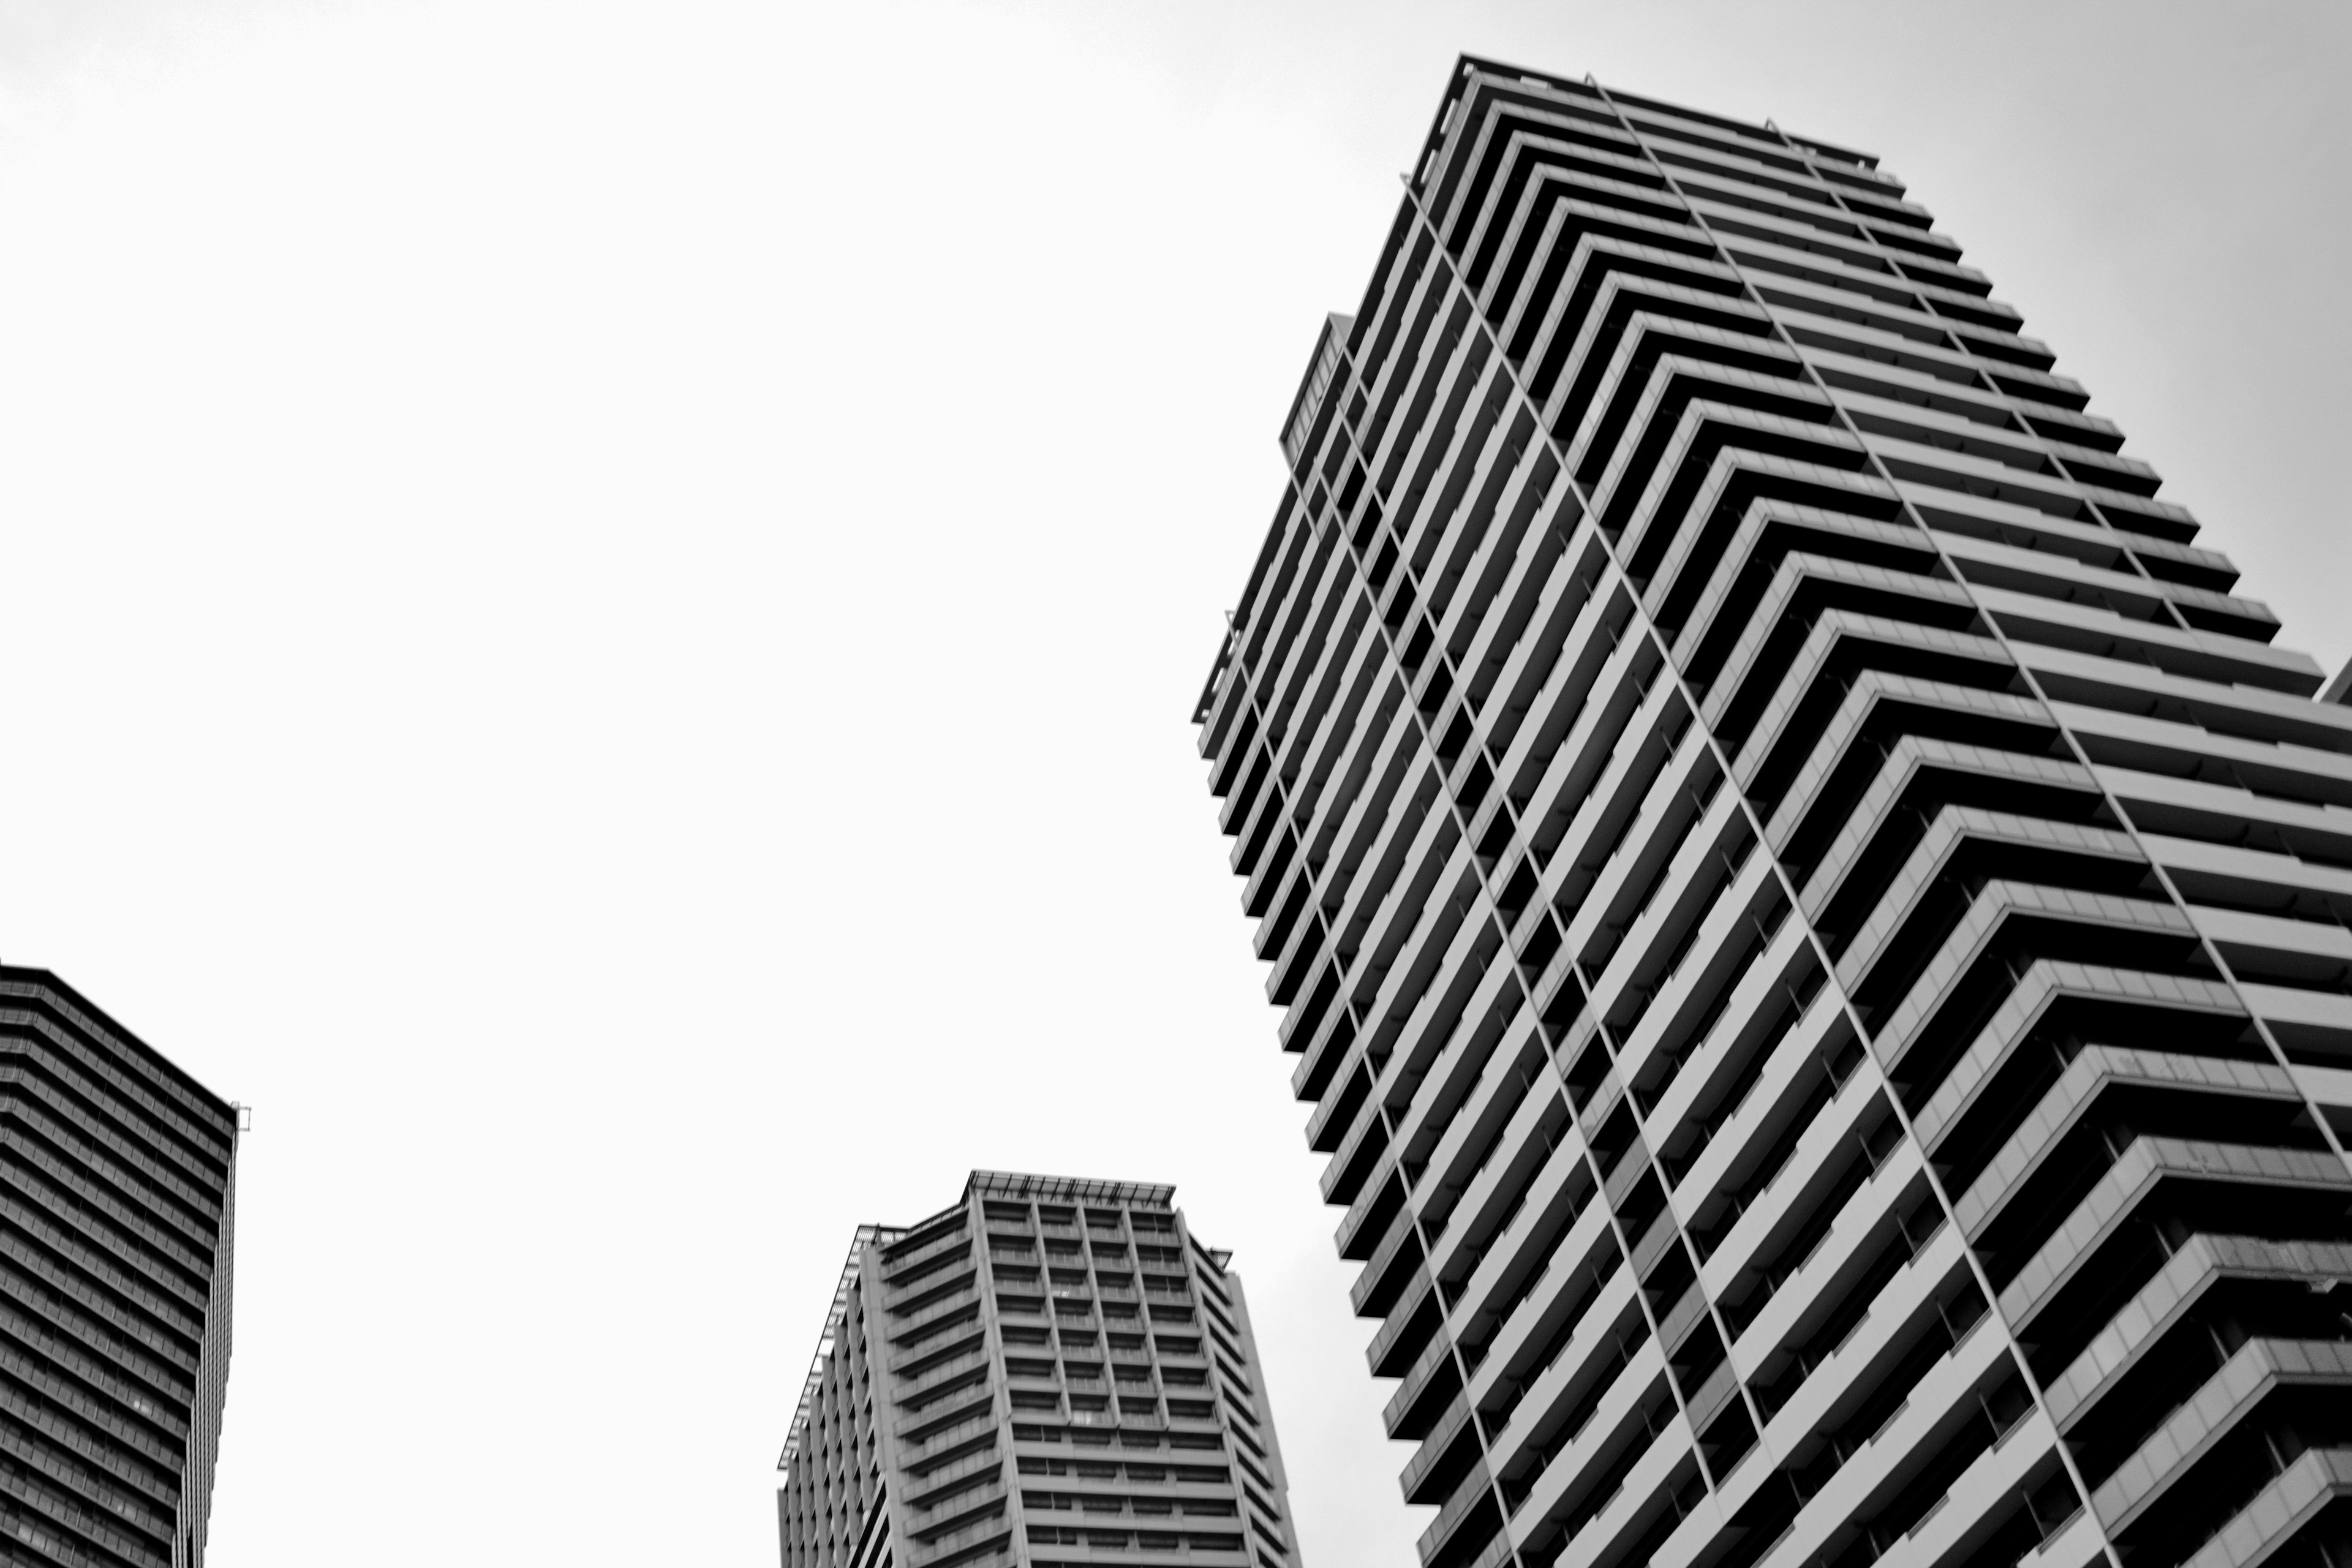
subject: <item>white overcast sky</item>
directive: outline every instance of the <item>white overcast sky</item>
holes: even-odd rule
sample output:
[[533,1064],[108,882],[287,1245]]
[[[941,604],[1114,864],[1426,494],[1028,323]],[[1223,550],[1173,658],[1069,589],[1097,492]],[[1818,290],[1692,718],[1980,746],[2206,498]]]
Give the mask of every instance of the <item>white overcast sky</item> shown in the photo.
[[1355,307],[1455,53],[1488,53],[1881,152],[2198,512],[2305,647],[2332,668],[2351,654],[2345,97],[2352,8],[2336,5],[1149,4],[295,3],[0,0],[0,668],[7,681],[0,957],[52,968],[223,1093],[258,1108],[242,1158],[236,1350],[213,1542],[217,1568],[411,1563],[761,1564],[775,1553],[772,1468],[852,1227],[940,1208],[974,1165],[1174,1182],[1197,1231],[1234,1251],[1256,1308],[1306,1552],[1314,1568],[1407,1568],[1423,1518],[1402,1507],[1345,1287],[1186,718],[1282,484],[1276,434],[1323,310]]

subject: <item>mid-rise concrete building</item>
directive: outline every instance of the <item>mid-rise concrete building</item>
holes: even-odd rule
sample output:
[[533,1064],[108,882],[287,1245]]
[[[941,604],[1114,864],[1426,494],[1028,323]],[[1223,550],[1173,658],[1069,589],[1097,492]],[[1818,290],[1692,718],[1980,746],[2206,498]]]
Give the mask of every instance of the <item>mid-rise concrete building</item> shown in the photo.
[[229,1363],[235,1175],[240,1113],[47,973],[0,967],[0,1563],[87,1568],[202,1568]]
[[1226,1255],[1194,1239],[1166,1186],[974,1171],[956,1205],[908,1226],[864,1226],[854,1240],[782,1458],[778,1501],[783,1568],[958,1568],[966,1563],[1059,1568],[1110,1563],[1146,1568],[1297,1568],[1285,1474],[1244,1292]]
[[1195,712],[1309,1125],[1381,1377],[1431,1568],[2236,1568],[2352,1560],[2352,715],[2218,552],[1930,216],[1873,157],[1779,129],[1468,58],[1450,80],[1360,309],[1328,320],[1281,438],[1291,475]]

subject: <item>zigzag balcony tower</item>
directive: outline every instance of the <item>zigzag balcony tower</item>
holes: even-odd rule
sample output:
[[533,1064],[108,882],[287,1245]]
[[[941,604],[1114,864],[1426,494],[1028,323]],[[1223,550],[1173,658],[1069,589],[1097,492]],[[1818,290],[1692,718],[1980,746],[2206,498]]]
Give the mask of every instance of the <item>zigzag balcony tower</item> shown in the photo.
[[1112,1563],[1144,1568],[1297,1568],[1285,1477],[1243,1289],[1227,1255],[1193,1238],[1169,1186],[974,1172],[957,1205],[908,1227],[861,1227],[853,1244],[782,1459],[778,1501],[783,1568],[957,1568],[963,1564],[1057,1568]]
[[1454,74],[1360,309],[1328,321],[1282,437],[1292,475],[1195,714],[1316,1148],[1382,1377],[1410,1500],[1437,1509],[1418,1545],[1431,1567],[2161,1568],[2352,1562],[2352,716],[2220,554],[1953,243],[1872,157],[1760,126],[1466,58]]

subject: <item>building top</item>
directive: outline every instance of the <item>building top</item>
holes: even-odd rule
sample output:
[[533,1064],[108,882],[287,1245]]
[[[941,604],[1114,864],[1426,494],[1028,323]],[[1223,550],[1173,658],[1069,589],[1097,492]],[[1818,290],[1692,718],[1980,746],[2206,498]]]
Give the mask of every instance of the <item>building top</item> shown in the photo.
[[1174,1185],[976,1170],[971,1173],[966,1187],[966,1197],[976,1191],[1027,1198],[1053,1198],[1130,1204],[1160,1208],[1172,1207]]
[[[839,1279],[786,1443],[777,1463],[780,1469],[788,1468],[802,1438],[809,1412],[845,1317],[864,1252],[871,1246],[903,1251],[897,1244],[921,1246],[929,1240],[925,1231],[962,1215],[974,1194],[1022,1198],[1124,1204],[1160,1209],[1172,1208],[1174,1185],[981,1170],[970,1172],[964,1193],[956,1205],[907,1226],[865,1225],[856,1229]],[[1203,1249],[1222,1272],[1230,1264],[1229,1249]]]
[[[1710,129],[1755,144],[1768,155],[1787,152],[1780,129],[1769,121],[1761,125],[1606,88],[1588,74],[1581,81],[1465,54],[1458,59],[1453,85],[1432,126],[1413,182],[1418,184],[1430,174],[1468,80],[1474,74],[1517,79],[1547,92],[1594,99],[1635,114],[1662,116]],[[1820,156],[1843,163],[1884,184],[1898,184],[1877,171],[1878,157],[1816,139],[1788,134],[1788,139]]]
[[1168,1184],[972,1170],[957,1203],[910,1226],[859,1229],[778,1465],[777,1510],[782,1568],[1067,1568],[1113,1551],[1211,1568],[1296,1568],[1298,1556],[1271,1406],[1240,1280],[1189,1229]]
[[37,968],[0,964],[0,1010],[26,1006],[49,1009],[71,1027],[101,1041],[116,1053],[146,1068],[175,1100],[219,1122],[236,1122],[238,1108],[205,1086],[161,1050],[136,1035],[51,972]]

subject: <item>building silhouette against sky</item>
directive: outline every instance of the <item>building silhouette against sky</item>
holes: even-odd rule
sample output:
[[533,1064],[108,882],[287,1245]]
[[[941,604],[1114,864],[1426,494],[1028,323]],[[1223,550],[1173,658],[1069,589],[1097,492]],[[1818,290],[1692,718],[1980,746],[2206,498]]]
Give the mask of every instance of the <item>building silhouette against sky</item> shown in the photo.
[[0,1167],[6,1187],[0,1198],[0,1562],[87,1568],[201,1568],[229,1365],[234,1189],[239,1113],[47,973],[0,967]]
[[962,1564],[1072,1565],[1112,1562],[1149,1568],[1297,1568],[1284,1471],[1240,1280],[1223,1254],[1195,1240],[1164,1185],[974,1172],[955,1205],[909,1226],[863,1226],[855,1238],[782,1459],[778,1499],[782,1568],[951,1568]]
[[1324,1175],[1380,1376],[1433,1566],[2063,1568],[2352,1563],[2352,717],[2263,605],[2231,595],[2235,572],[1920,207],[1868,156],[1748,123],[1466,58],[1451,82],[1359,310],[1328,320],[1281,439],[1292,474],[1195,714]]

